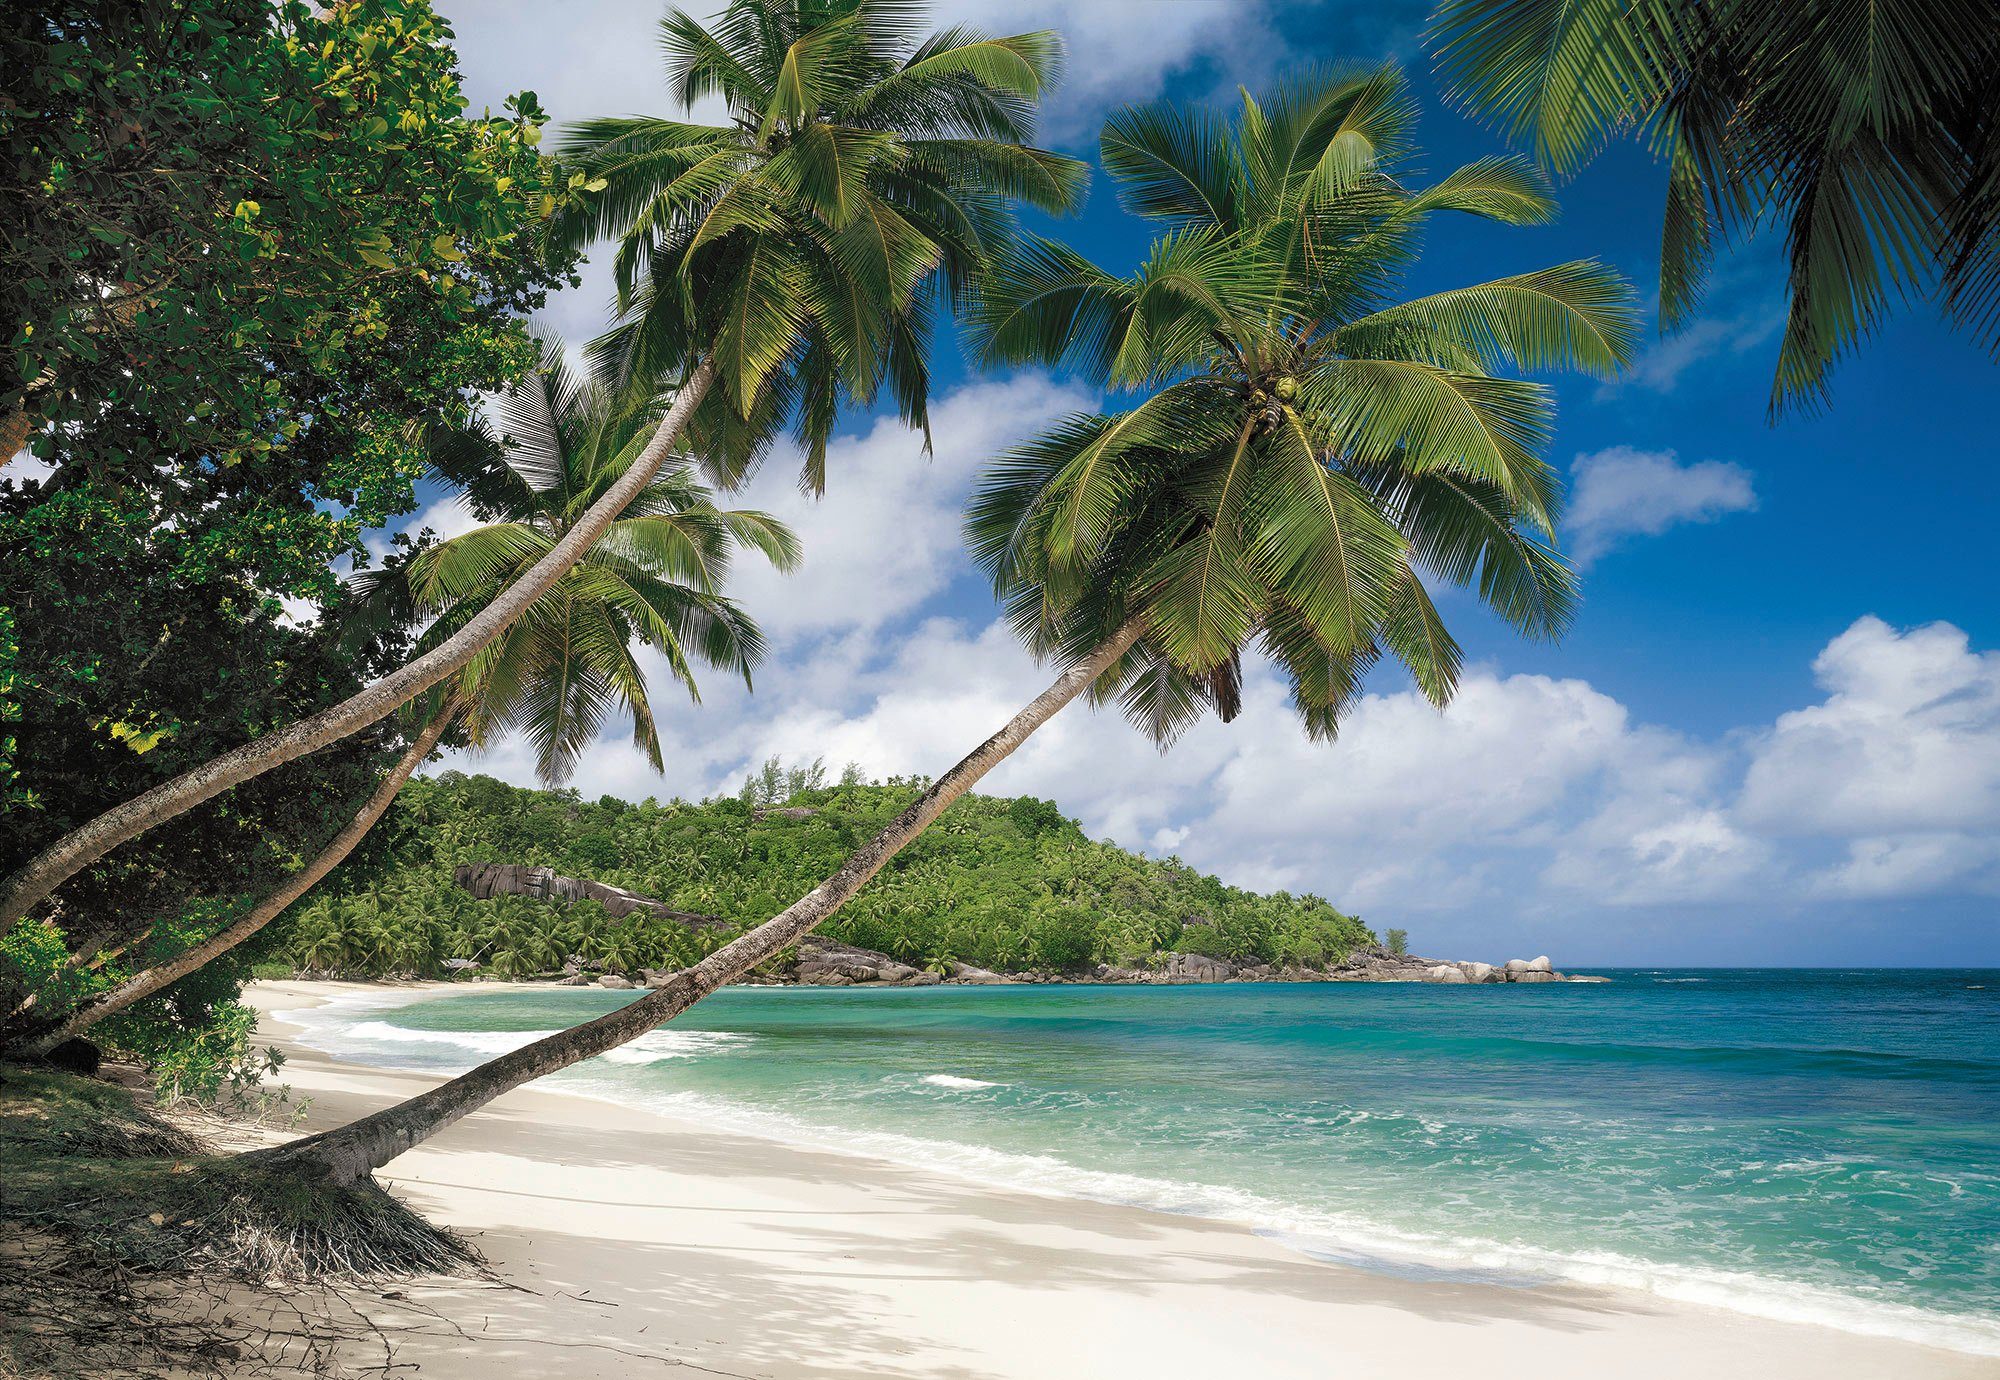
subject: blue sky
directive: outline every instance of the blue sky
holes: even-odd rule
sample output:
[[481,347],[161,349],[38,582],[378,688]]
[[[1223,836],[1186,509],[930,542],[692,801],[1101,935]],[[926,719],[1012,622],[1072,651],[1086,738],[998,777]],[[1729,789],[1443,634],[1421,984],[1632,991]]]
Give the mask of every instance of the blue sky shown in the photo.
[[[1568,544],[1585,568],[1585,603],[1572,633],[1557,647],[1522,644],[1461,600],[1447,605],[1472,665],[1460,703],[1438,716],[1386,673],[1334,746],[1310,746],[1284,716],[1273,680],[1252,676],[1248,713],[1231,727],[1205,723],[1164,759],[1113,716],[1073,711],[991,780],[992,789],[1051,795],[1100,837],[1189,861],[1244,885],[1316,891],[1440,955],[1494,958],[1548,951],[1561,963],[2000,963],[2000,623],[1991,589],[1991,359],[1918,308],[1839,368],[1829,408],[1767,420],[1783,273],[1774,240],[1722,260],[1702,317],[1680,337],[1651,340],[1626,381],[1563,380],[1553,460],[1573,476]],[[778,645],[753,697],[715,681],[701,706],[666,714],[667,775],[657,778],[616,734],[593,749],[575,784],[588,794],[699,796],[727,786],[767,753],[859,761],[873,773],[940,771],[1038,688],[1042,676],[1008,640],[957,542],[957,509],[980,462],[1042,421],[1097,400],[1071,379],[975,376],[950,348],[939,358],[935,459],[890,419],[853,418],[830,466],[830,498],[815,507],[798,498],[781,455],[740,501],[778,510],[803,531],[808,565],[790,581],[746,569],[737,589]],[[1423,107],[1424,167],[1436,174],[1501,144],[1438,102],[1416,42],[1423,7],[1183,0],[965,0],[936,12],[999,30],[1052,26],[1068,34],[1070,79],[1049,112],[1048,142],[1089,157],[1104,113],[1127,99],[1226,99],[1301,62],[1401,60]],[[558,120],[607,113],[668,113],[651,34],[659,8],[632,0],[569,4],[553,26],[544,7],[508,0],[439,0],[454,24],[476,102],[532,87]],[[1417,292],[1584,256],[1608,260],[1652,294],[1662,181],[1642,151],[1621,146],[1562,189],[1562,222],[1536,231],[1438,222],[1410,285]],[[1147,228],[1121,212],[1101,176],[1086,211],[1058,231],[1105,265],[1122,266],[1144,252]],[[579,341],[602,327],[605,281],[597,271],[550,309],[551,322]],[[461,766],[528,782],[525,754],[505,744]],[[464,520],[442,499],[420,520],[445,531]]]

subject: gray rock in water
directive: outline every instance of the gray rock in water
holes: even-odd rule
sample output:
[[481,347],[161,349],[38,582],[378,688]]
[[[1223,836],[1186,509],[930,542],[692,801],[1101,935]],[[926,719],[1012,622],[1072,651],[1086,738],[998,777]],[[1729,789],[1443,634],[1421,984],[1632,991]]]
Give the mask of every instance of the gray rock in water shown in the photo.
[[626,990],[634,989],[636,985],[632,980],[619,974],[607,973],[598,978],[598,985],[607,989]]
[[1540,970],[1529,970],[1515,974],[1513,981],[1520,983],[1542,983],[1560,981],[1559,976],[1552,972]]
[[1563,980],[1574,983],[1608,983],[1612,979],[1599,975],[1566,975]]
[[953,982],[974,985],[983,985],[1003,983],[1007,980],[999,974],[973,965],[955,962],[950,965],[950,977]]
[[1528,962],[1528,969],[1532,971],[1554,972],[1550,958],[1546,955],[1541,955]]
[[1497,972],[1492,965],[1481,962],[1467,961],[1458,965],[1468,981],[1475,984],[1482,984],[1505,981],[1504,976]]
[[1465,972],[1455,964],[1439,964],[1425,970],[1422,981],[1439,984],[1467,984],[1470,980]]

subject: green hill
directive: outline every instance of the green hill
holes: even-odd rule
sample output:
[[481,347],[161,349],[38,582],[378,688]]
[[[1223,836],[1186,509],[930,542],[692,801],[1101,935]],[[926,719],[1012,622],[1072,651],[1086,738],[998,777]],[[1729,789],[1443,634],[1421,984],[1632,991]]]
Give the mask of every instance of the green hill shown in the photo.
[[[451,960],[475,960],[493,976],[518,977],[556,969],[572,954],[621,971],[681,966],[784,907],[837,867],[845,855],[916,797],[922,782],[824,784],[817,768],[786,773],[773,763],[736,798],[634,805],[608,796],[592,804],[571,791],[530,790],[456,772],[411,782],[361,854],[275,928],[265,958],[295,968],[359,975],[447,975]],[[1166,951],[1190,951],[1233,960],[1320,967],[1375,939],[1363,925],[1317,897],[1245,892],[1172,860],[1156,861],[1089,838],[1047,800],[974,796],[963,799],[893,861],[821,933],[923,967],[959,962],[1006,971],[1085,972],[1100,963],[1145,967]],[[698,928],[639,914],[612,920],[595,900],[563,905],[513,895],[476,901],[452,879],[459,864],[524,863],[641,892],[677,909],[720,916],[724,927]]]

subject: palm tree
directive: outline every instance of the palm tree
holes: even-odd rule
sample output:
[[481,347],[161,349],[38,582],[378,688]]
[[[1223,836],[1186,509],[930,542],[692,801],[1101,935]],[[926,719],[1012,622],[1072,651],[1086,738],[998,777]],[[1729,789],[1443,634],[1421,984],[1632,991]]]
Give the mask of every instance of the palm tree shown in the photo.
[[921,425],[928,395],[926,323],[935,310],[960,303],[979,267],[1012,238],[1015,203],[1066,212],[1082,195],[1084,165],[1025,145],[1035,104],[1054,76],[1060,44],[1049,32],[994,39],[956,28],[917,42],[913,7],[898,0],[734,0],[708,28],[677,10],[661,26],[673,93],[682,104],[716,93],[728,101],[730,120],[714,127],[646,117],[585,123],[566,147],[596,208],[558,224],[556,234],[578,241],[616,235],[621,321],[601,352],[643,396],[673,395],[632,464],[513,584],[435,646],[344,702],[246,744],[109,810],[56,841],[0,884],[0,927],[7,927],[106,851],[248,779],[372,725],[466,666],[564,577],[677,450],[690,440],[725,481],[738,476],[789,423],[805,447],[808,486],[822,484],[825,443],[843,401],[868,402],[886,378],[904,417]]
[[1552,548],[1560,483],[1541,455],[1553,416],[1548,390],[1495,368],[1615,370],[1629,357],[1635,332],[1633,294],[1613,272],[1579,261],[1397,302],[1394,289],[1429,214],[1452,209],[1511,224],[1541,224],[1555,213],[1540,177],[1517,159],[1482,159],[1415,191],[1398,178],[1414,113],[1396,72],[1307,78],[1243,103],[1236,120],[1161,105],[1128,111],[1107,126],[1102,150],[1131,210],[1171,227],[1136,273],[1115,278],[1056,244],[1034,244],[999,273],[977,321],[989,359],[1059,358],[1116,387],[1152,390],[1129,411],[1069,418],[998,465],[973,498],[968,535],[1018,631],[1037,653],[1073,661],[1140,617],[1148,631],[1095,685],[1164,745],[1209,707],[1227,722],[1239,711],[1243,653],[1253,641],[1284,673],[1309,732],[1327,737],[1385,649],[1439,707],[1452,697],[1461,658],[1421,575],[1469,586],[1501,618],[1530,637],[1559,634],[1573,606],[1573,577]]
[[341,1183],[356,1180],[507,1090],[638,1037],[800,940],[837,910],[954,801],[1080,693],[1118,691],[1163,741],[1200,700],[1233,714],[1239,646],[1255,631],[1290,674],[1309,728],[1330,733],[1379,640],[1411,664],[1434,699],[1448,695],[1458,656],[1413,572],[1418,563],[1467,584],[1519,627],[1552,634],[1570,604],[1570,573],[1542,540],[1553,526],[1556,482],[1533,448],[1546,434],[1548,399],[1538,387],[1492,375],[1488,365],[1617,367],[1635,334],[1630,292],[1603,269],[1577,264],[1391,305],[1387,297],[1424,215],[1442,208],[1531,223],[1552,213],[1538,177],[1511,160],[1476,164],[1418,192],[1393,177],[1412,113],[1396,76],[1387,72],[1352,78],[1310,77],[1245,110],[1233,127],[1204,113],[1156,106],[1114,119],[1104,134],[1105,163],[1125,181],[1128,206],[1174,225],[1133,280],[1115,279],[1051,244],[1021,256],[980,304],[978,326],[991,359],[1077,360],[1109,378],[1174,381],[1121,417],[1075,419],[1003,464],[975,501],[969,533],[1034,648],[1065,663],[1055,681],[807,895],[625,1007],[502,1056],[405,1103],[262,1154]]
[[1773,385],[1772,409],[1825,396],[1829,368],[1888,315],[1892,299],[1939,293],[1948,315],[2000,350],[2000,24],[1990,0],[1944,0],[1903,6],[1745,0],[1509,0],[1441,0],[1430,38],[1447,90],[1563,174],[1574,173],[1615,135],[1637,130],[1668,169],[1659,287],[1663,325],[1683,326],[1696,311],[1716,243],[1782,219],[1789,257],[1788,313]]
[[[214,937],[132,975],[74,1009],[56,1024],[17,1038],[7,1052],[39,1055],[168,985],[257,934],[346,858],[381,817],[411,775],[454,727],[480,747],[513,730],[526,732],[544,785],[561,785],[614,711],[631,715],[635,740],[658,771],[662,765],[657,731],[635,643],[660,652],[675,679],[698,701],[692,661],[749,676],[763,653],[762,635],[747,615],[720,593],[736,546],[752,547],[787,572],[796,567],[799,548],[791,531],[761,511],[718,510],[685,465],[660,471],[621,508],[579,562],[437,694],[422,700],[408,746],[359,811],[310,863]],[[614,390],[579,382],[564,364],[560,342],[547,340],[539,368],[495,404],[505,431],[497,437],[482,415],[431,442],[436,472],[463,484],[485,525],[355,581],[348,631],[361,644],[389,626],[428,623],[419,645],[441,643],[507,589],[630,472],[654,425],[656,409],[632,408]]]

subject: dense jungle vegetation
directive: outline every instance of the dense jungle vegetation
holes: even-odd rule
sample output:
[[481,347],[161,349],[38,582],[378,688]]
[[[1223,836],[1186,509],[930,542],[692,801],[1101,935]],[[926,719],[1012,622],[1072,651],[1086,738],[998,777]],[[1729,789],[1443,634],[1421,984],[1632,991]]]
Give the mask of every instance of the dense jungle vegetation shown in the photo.
[[[520,977],[556,969],[572,954],[620,970],[680,966],[774,913],[811,887],[917,795],[923,782],[864,783],[853,770],[836,784],[812,770],[786,772],[772,764],[738,795],[697,803],[582,799],[574,790],[533,790],[455,772],[411,782],[377,830],[367,850],[274,929],[262,959],[266,965],[356,975],[449,976],[448,960],[473,960],[495,977]],[[1249,893],[1170,859],[1158,862],[1091,839],[1049,801],[974,795],[958,802],[823,929],[829,937],[933,968],[953,960],[993,969],[1075,972],[1102,962],[1142,966],[1160,953],[1183,949],[1233,959],[1320,965],[1375,939],[1362,923],[1315,896]],[[452,881],[455,865],[482,862],[527,863],[626,887],[681,909],[720,916],[727,929],[699,929],[638,914],[611,920],[593,900],[566,906],[511,895],[477,901]]]

